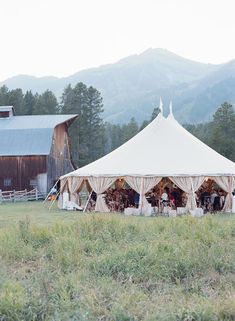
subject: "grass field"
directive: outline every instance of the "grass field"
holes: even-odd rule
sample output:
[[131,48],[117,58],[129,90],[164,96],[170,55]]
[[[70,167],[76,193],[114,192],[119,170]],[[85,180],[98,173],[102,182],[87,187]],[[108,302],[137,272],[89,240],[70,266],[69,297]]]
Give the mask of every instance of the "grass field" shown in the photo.
[[200,219],[195,219],[189,216],[174,218],[164,218],[126,217],[116,214],[83,214],[61,211],[54,208],[50,211],[39,202],[0,205],[0,321],[62,320],[101,321],[223,321],[235,320],[235,215],[208,215]]
[[68,211],[62,211],[57,208],[57,204],[52,205],[54,206],[49,211],[49,202],[44,204],[40,201],[37,202],[33,201],[28,203],[21,202],[13,204],[6,203],[0,204],[0,228],[13,227],[17,227],[19,220],[28,218],[31,224],[40,227],[53,225],[57,223],[64,223],[75,222],[78,217],[79,217],[78,212]]

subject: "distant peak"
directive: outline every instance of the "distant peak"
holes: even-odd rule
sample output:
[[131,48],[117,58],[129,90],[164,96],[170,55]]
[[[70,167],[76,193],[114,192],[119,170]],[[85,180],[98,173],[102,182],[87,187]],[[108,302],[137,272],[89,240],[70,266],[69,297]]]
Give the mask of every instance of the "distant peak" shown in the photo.
[[201,62],[188,58],[182,56],[178,54],[168,50],[164,48],[149,48],[147,49],[138,55],[139,58],[156,58],[160,60],[161,61],[179,61],[177,62],[183,61],[195,64],[206,65],[215,66],[217,65],[212,64],[208,64]]
[[149,48],[147,49],[140,54],[141,55],[147,55],[152,54],[156,55],[156,54],[160,55],[175,56],[181,57],[175,53],[172,52],[166,49],[162,48]]
[[166,49],[162,48],[153,48],[151,47],[142,52],[142,54],[149,53],[153,53],[151,52],[158,53],[156,52],[163,53],[169,53],[173,54],[172,52]]
[[39,76],[23,74],[18,74],[20,75],[16,75],[8,78],[1,83],[4,83],[6,81],[28,81],[33,80],[31,81],[37,80],[35,81],[40,80],[55,80],[59,79],[58,77],[54,76]]

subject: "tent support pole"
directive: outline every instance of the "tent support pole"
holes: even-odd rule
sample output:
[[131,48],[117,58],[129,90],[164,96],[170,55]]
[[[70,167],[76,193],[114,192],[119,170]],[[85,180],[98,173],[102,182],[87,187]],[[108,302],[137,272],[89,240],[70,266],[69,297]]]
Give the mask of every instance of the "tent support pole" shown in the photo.
[[139,200],[140,214],[141,216],[143,213],[143,196],[144,198],[143,189],[143,185],[144,181],[143,177],[141,177],[141,181],[140,194]]
[[59,178],[54,185],[50,190],[43,202],[43,204],[46,202],[50,195],[51,190],[56,187],[56,186],[59,181]]
[[93,190],[90,192],[90,193],[84,208],[83,210],[83,214],[85,212],[89,203]]
[[60,190],[59,190],[56,195],[56,196],[51,203],[52,204],[50,204],[48,209],[50,210],[53,205],[57,199],[58,195],[60,194]]

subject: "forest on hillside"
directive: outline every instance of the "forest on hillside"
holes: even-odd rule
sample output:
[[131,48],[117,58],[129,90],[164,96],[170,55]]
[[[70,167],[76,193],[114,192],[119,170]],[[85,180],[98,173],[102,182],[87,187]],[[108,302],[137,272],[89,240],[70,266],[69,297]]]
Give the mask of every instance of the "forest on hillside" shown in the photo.
[[[0,87],[0,105],[13,105],[15,110],[15,115],[33,115],[56,114],[78,114],[78,118],[71,126],[69,130],[71,145],[72,156],[75,164],[79,167],[83,166],[93,161],[110,152],[128,140],[135,135],[152,121],[157,115],[160,109],[154,108],[151,118],[145,120],[142,124],[138,124],[133,116],[128,122],[121,124],[112,124],[103,120],[103,100],[99,91],[95,88],[91,86],[87,87],[84,83],[80,82],[73,87],[69,85],[65,88],[59,101],[51,90],[47,90],[40,94],[34,94],[30,91],[23,92],[21,88],[10,90],[5,86]],[[224,102],[214,113],[212,121],[198,124],[184,124],[185,128],[194,135],[221,154],[235,162],[235,113],[232,105],[228,102]]]

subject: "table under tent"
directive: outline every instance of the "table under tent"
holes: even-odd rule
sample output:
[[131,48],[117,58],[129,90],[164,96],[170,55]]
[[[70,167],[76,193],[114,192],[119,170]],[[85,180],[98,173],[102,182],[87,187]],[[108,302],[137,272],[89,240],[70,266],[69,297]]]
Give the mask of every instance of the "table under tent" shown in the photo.
[[87,186],[90,192],[92,191],[96,193],[96,202],[94,210],[98,212],[109,212],[110,210],[105,201],[104,195],[109,188],[118,180],[125,181],[135,192],[139,194],[138,214],[149,215],[149,204],[146,199],[146,193],[166,178],[185,193],[187,200],[185,206],[185,211],[193,213],[197,210],[197,205],[195,193],[208,178],[212,180],[224,191],[226,196],[223,206],[223,211],[231,211],[233,204],[233,192],[235,188],[235,163],[229,160],[212,149],[191,134],[178,123],[170,110],[169,116],[166,119],[161,112],[151,123],[135,136],[115,150],[101,158],[85,166],[65,175],[60,178],[60,189],[59,208],[64,207],[65,201],[63,197],[67,192],[67,201],[76,203],[81,189]]

